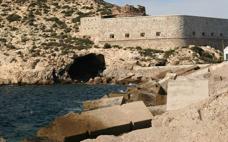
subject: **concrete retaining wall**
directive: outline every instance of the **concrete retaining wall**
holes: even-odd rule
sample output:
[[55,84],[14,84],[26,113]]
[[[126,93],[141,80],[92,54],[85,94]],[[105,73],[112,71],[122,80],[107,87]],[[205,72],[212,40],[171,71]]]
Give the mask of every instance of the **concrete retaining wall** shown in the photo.
[[196,79],[183,77],[179,77],[179,78],[175,80],[171,80],[168,84],[168,89],[167,106],[167,110],[175,110],[183,108],[191,104],[196,103],[200,101],[209,97],[208,88],[208,79]]

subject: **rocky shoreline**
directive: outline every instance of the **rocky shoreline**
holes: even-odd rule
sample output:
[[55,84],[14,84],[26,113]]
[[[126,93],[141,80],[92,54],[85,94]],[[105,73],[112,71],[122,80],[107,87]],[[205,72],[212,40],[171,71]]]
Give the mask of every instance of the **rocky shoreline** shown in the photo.
[[[179,136],[184,137],[186,133],[189,135],[186,141],[191,140],[196,140],[201,141],[205,140],[202,132],[209,133],[217,137],[227,138],[221,135],[226,133],[225,125],[221,130],[221,134],[211,133],[214,129],[205,130],[209,127],[211,128],[217,125],[214,131],[217,131],[226,118],[225,104],[227,96],[226,79],[227,75],[222,72],[228,67],[228,63],[221,63],[223,64],[211,65],[203,65],[200,67],[191,66],[184,69],[182,68],[172,73],[166,73],[165,77],[158,82],[152,80],[129,87],[124,93],[112,93],[105,96],[98,100],[91,100],[83,103],[83,112],[79,114],[75,113],[70,113],[57,118],[46,127],[40,129],[37,133],[38,138],[32,139],[25,139],[26,142],[39,141],[59,141],[57,142],[66,141],[79,141],[83,140],[88,141],[141,141],[142,137],[146,138],[146,141],[151,141],[152,139],[156,141],[172,139],[169,141],[174,141],[178,140],[177,130],[170,132],[170,128],[172,129],[176,128],[186,130]],[[204,90],[209,93],[206,99],[199,99],[194,101],[188,105],[185,107],[180,105],[181,109],[172,111],[168,110],[170,101],[167,97],[170,93],[168,86],[170,87],[170,81],[176,81],[183,77],[192,80],[199,81],[203,79],[208,80],[208,91]],[[194,133],[199,128],[200,133],[198,133],[199,137],[194,137]],[[141,113],[140,124],[137,118],[139,113]],[[217,77],[223,78],[223,80],[216,80]],[[122,117],[131,119],[125,121]],[[216,109],[216,113],[212,112],[212,109]],[[116,135],[114,136],[103,136],[101,135]],[[122,112],[128,112],[128,113],[122,115]],[[136,108],[141,109],[138,113]],[[98,138],[89,140],[88,138]],[[123,111],[120,109],[127,109]],[[214,123],[211,122],[216,119]],[[196,94],[197,96],[202,94]],[[221,122],[216,120],[222,120]],[[167,135],[166,133],[172,133]],[[219,139],[222,141],[225,139]],[[193,126],[188,125],[189,123]],[[132,122],[134,122],[132,127]]]

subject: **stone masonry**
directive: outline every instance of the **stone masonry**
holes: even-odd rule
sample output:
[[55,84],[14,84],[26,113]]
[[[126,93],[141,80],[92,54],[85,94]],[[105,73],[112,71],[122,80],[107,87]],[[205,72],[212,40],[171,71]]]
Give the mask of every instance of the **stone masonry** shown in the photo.
[[168,50],[177,47],[192,45],[208,45],[216,48],[221,50],[228,45],[228,19],[211,18],[205,17],[192,16],[178,15],[180,16],[175,15],[173,16],[147,16],[125,17],[110,18],[98,17],[87,17],[81,19],[80,35],[86,35],[91,37],[97,44],[102,45],[108,43],[113,45],[117,45],[125,47],[134,47],[139,46],[143,48],[148,48]]

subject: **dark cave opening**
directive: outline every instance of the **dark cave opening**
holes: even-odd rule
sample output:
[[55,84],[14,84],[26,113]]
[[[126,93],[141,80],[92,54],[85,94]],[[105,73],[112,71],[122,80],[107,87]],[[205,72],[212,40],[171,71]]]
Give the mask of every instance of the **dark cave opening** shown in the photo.
[[105,60],[104,55],[100,54],[97,55],[97,54],[92,53],[81,57],[79,57],[75,58],[73,64],[71,64],[68,70],[68,74],[71,79],[74,80],[86,82],[91,78],[93,78],[100,75],[105,69]]

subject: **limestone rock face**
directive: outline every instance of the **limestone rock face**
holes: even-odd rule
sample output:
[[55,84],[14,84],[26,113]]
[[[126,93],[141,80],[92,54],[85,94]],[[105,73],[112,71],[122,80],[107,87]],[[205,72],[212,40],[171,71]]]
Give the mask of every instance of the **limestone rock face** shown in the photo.
[[116,6],[112,8],[112,14],[116,16],[117,17],[127,17],[140,16],[144,16],[146,15],[146,11],[144,6],[141,6],[135,7],[131,5],[126,5],[122,7],[120,7]]

